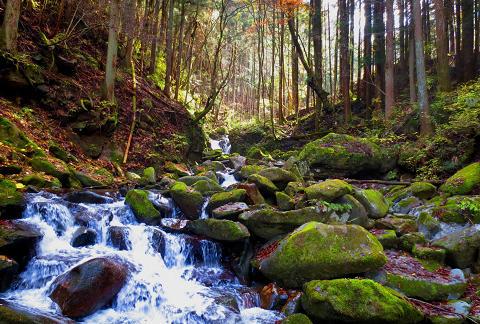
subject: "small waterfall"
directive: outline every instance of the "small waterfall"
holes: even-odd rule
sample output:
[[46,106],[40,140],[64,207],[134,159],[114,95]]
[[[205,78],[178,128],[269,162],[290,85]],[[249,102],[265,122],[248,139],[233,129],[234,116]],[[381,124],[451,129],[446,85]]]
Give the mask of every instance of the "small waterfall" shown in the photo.
[[220,149],[225,154],[230,154],[231,148],[231,146],[230,141],[228,135],[222,135],[220,139],[218,140],[210,139],[210,143],[211,149],[215,150]]
[[[258,293],[254,290],[241,285],[232,273],[222,265],[222,252],[219,243],[184,234],[169,234],[156,227],[138,223],[129,207],[121,200],[110,203],[94,205],[69,203],[54,194],[43,193],[27,195],[27,206],[22,221],[38,229],[44,235],[37,248],[37,256],[32,259],[11,290],[0,295],[1,298],[29,307],[56,314],[60,314],[58,307],[48,297],[56,277],[75,266],[95,257],[110,256],[124,260],[129,265],[130,273],[127,282],[115,299],[110,307],[100,310],[81,321],[87,323],[179,323],[272,323],[283,317],[279,313],[258,309]],[[74,232],[81,226],[80,222],[97,231],[97,241],[95,245],[74,249],[70,244]],[[113,226],[123,228],[128,242],[128,250],[116,250],[108,239],[109,228]],[[172,205],[171,201],[156,193],[149,197],[160,205]],[[164,251],[158,248],[158,239],[164,244]],[[168,216],[176,218],[176,213]]]

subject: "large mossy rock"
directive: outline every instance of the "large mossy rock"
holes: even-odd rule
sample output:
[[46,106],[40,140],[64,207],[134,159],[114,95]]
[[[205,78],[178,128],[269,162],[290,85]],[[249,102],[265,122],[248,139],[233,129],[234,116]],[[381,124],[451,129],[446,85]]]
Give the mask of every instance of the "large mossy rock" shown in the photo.
[[476,162],[462,169],[457,172],[446,181],[440,188],[440,190],[446,193],[453,195],[465,195],[469,194],[474,190],[480,188],[480,162]]
[[237,202],[235,203],[229,203],[220,207],[216,208],[212,211],[212,217],[218,219],[236,219],[240,214],[249,210],[249,206],[246,203],[242,202]]
[[265,167],[260,165],[244,165],[240,170],[238,173],[239,177],[242,179],[246,179],[250,176],[254,174],[258,174],[261,170],[265,169]]
[[211,197],[206,208],[210,211],[217,208],[227,204],[230,203],[240,202],[244,202],[246,197],[246,190],[242,189],[236,189],[226,192],[220,192],[213,195]]
[[457,224],[473,223],[477,224],[480,223],[480,196],[453,196],[441,201],[439,205],[432,208],[432,215],[437,219],[443,222],[448,223],[459,223]]
[[194,183],[192,187],[197,191],[201,193],[204,196],[208,196],[216,193],[225,191],[226,190],[222,187],[216,182],[210,179],[206,180],[201,180]]
[[447,254],[447,263],[451,264],[451,265],[462,269],[473,266],[477,260],[478,253],[480,246],[480,225],[475,225],[450,234],[442,238],[433,241],[431,245],[446,249]]
[[202,235],[212,239],[220,241],[230,242],[241,241],[251,236],[247,228],[241,223],[228,220],[210,219],[199,219],[188,223],[187,228],[197,235]]
[[281,168],[275,167],[270,167],[272,168],[267,168],[260,171],[258,174],[268,179],[276,185],[280,190],[284,190],[288,183],[291,182],[299,181],[299,178],[293,173],[287,170]]
[[353,187],[345,181],[337,179],[332,179],[321,182],[305,188],[305,193],[308,200],[319,200],[332,201],[345,195],[353,192]]
[[264,196],[271,196],[275,195],[275,192],[279,191],[279,189],[272,181],[265,177],[261,175],[257,174],[253,174],[248,177],[248,182],[256,185],[256,186]]
[[316,207],[305,207],[305,208],[289,211],[280,211],[273,209],[264,209],[254,210],[242,213],[239,217],[239,220],[245,224],[254,235],[267,240],[274,238],[280,235],[286,234],[294,230],[303,224],[314,221],[327,223],[332,212],[323,210]]
[[436,188],[433,184],[426,182],[415,182],[409,186],[399,190],[394,191],[387,195],[388,200],[394,203],[398,202],[406,198],[411,197],[415,197],[421,199],[429,199],[433,197],[436,192]]
[[186,217],[191,220],[198,219],[201,213],[202,207],[204,203],[203,195],[199,192],[188,186],[182,182],[176,182],[170,189],[170,193],[174,201]]
[[49,297],[60,307],[63,315],[74,318],[80,318],[91,314],[111,302],[127,281],[128,267],[123,264],[108,258],[95,258],[79,265],[56,278],[52,285],[53,289]]
[[161,213],[155,208],[153,204],[149,199],[149,195],[147,191],[136,189],[129,191],[126,196],[125,202],[132,210],[135,216],[139,222],[141,222],[152,225],[156,225],[160,224],[161,217]]
[[359,225],[367,228],[368,222],[368,216],[366,208],[353,196],[349,194],[347,194],[336,200],[336,203],[340,203],[351,207],[348,213],[349,217],[345,222],[349,224]]
[[406,298],[392,289],[383,286],[371,280],[365,279],[338,279],[334,280],[318,280],[309,282],[304,285],[304,294],[302,297],[302,305],[306,313],[311,317],[319,322],[338,323],[350,323],[381,324],[383,323],[408,324],[420,322],[423,318],[422,313],[415,308]]
[[356,176],[368,173],[384,173],[394,168],[395,160],[379,146],[366,138],[357,138],[349,135],[330,133],[322,138],[309,143],[305,145],[299,154],[299,159],[307,162],[311,167],[319,169],[320,174],[327,176]]
[[328,225],[316,222],[310,222],[303,225],[281,240],[264,246],[257,254],[252,263],[258,269],[268,278],[277,282],[286,287],[299,287],[306,282],[315,279],[331,279],[375,270],[384,265],[387,260],[382,246],[374,236],[363,228],[356,225]]
[[[198,176],[185,176],[178,179],[178,181],[182,182],[189,186],[192,186],[199,181],[203,180],[204,181],[214,181],[214,180],[206,176],[200,176],[196,175]],[[216,183],[218,184],[218,180]]]
[[280,320],[280,324],[312,324],[312,321],[304,314],[300,313],[297,313],[290,315],[285,318],[281,321]]
[[364,190],[356,190],[354,193],[354,197],[364,206],[367,211],[368,217],[375,219],[384,218],[387,214],[389,209],[389,205],[387,201],[382,193],[374,189],[366,189]]
[[45,156],[45,153],[32,141],[21,131],[12,123],[7,119],[3,117],[0,117],[0,142],[13,147],[28,155]]
[[15,183],[9,180],[0,180],[0,219],[9,219],[20,218],[22,213],[25,207],[25,201],[21,192],[18,191]]

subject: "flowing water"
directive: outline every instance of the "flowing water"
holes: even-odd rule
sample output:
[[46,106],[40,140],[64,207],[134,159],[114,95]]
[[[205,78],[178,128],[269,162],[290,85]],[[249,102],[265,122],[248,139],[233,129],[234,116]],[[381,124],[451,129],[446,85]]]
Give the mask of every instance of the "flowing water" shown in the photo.
[[[200,248],[195,247],[190,236],[183,234],[167,234],[156,227],[138,223],[128,206],[124,204],[123,198],[117,197],[114,202],[105,204],[76,204],[68,202],[54,194],[42,192],[38,194],[27,194],[27,207],[22,221],[35,227],[44,235],[37,248],[37,256],[32,259],[12,289],[1,295],[0,297],[25,306],[57,314],[62,313],[48,296],[52,289],[51,285],[56,277],[75,266],[93,258],[106,256],[120,259],[129,264],[130,273],[126,283],[109,308],[103,309],[84,319],[84,323],[272,323],[282,317],[277,313],[258,308],[258,294],[251,288],[241,285],[233,275],[228,276],[229,270],[221,266],[222,252],[218,243],[206,240],[200,240]],[[78,222],[79,216],[88,220],[88,227],[97,231],[97,241],[95,245],[79,248],[72,247],[70,243],[75,230],[79,227]],[[128,230],[128,250],[120,251],[109,244],[108,231],[109,226],[122,226]],[[163,257],[154,247],[158,231],[165,237],[166,247]],[[162,203],[172,203],[160,195],[155,196]],[[175,212],[169,217],[178,217]]]
[[[231,144],[228,135],[224,135],[218,140],[210,139],[210,143],[211,149],[215,150],[218,149],[222,150],[223,154],[230,154],[231,150]],[[220,177],[224,180],[220,183],[222,187],[226,188],[238,182],[235,178],[233,172],[234,174],[234,170],[227,168],[226,170],[222,172],[218,172]]]

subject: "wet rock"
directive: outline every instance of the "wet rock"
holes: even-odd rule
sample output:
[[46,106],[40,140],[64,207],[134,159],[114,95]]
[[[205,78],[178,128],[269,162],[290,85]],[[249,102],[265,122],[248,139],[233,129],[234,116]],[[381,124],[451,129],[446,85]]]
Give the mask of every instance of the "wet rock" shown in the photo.
[[480,188],[480,162],[476,162],[460,170],[447,180],[440,188],[440,190],[446,193],[453,195],[465,195],[469,194],[476,189]]
[[407,300],[403,296],[392,289],[383,286],[371,280],[353,279],[337,279],[335,280],[319,280],[308,282],[304,287],[304,294],[302,297],[302,305],[306,313],[314,319],[320,322],[326,321],[335,322],[368,323],[384,323],[407,324],[420,322],[424,316]]
[[310,222],[301,226],[281,240],[269,243],[260,249],[252,262],[253,266],[258,269],[268,278],[286,287],[299,287],[306,282],[315,279],[326,279],[342,277],[349,275],[375,270],[384,265],[386,261],[382,246],[374,236],[358,225],[327,225],[316,222]]
[[305,192],[305,188],[302,182],[291,182],[287,184],[287,186],[284,191],[287,194],[292,197],[294,197],[298,194],[302,194]]
[[273,209],[262,209],[254,210],[242,213],[239,217],[240,221],[245,224],[254,235],[267,240],[274,238],[280,235],[286,234],[294,230],[298,227],[308,222],[314,221],[321,222],[328,222],[331,212],[329,211],[324,211],[315,207],[307,207],[305,208],[284,212]]
[[86,174],[87,173],[80,172],[70,167],[69,170],[71,174],[74,178],[80,182],[81,186],[87,188],[96,187],[100,187],[105,186],[105,184],[95,179],[91,176]]
[[382,193],[376,190],[372,189],[366,189],[364,190],[355,190],[353,196],[364,206],[367,211],[369,218],[376,219],[382,218],[386,216],[389,209],[389,205],[387,201]]
[[201,181],[201,180],[210,182],[211,181],[215,181],[210,178],[206,176],[185,176],[180,178],[177,180],[184,183],[188,186],[192,186],[199,181]]
[[290,197],[290,196],[283,192],[277,192],[275,193],[276,197],[276,200],[278,208],[283,211],[287,211],[291,210],[295,208],[295,203],[294,199]]
[[72,239],[71,244],[74,247],[83,247],[93,245],[96,243],[97,233],[92,229],[90,229],[85,227],[81,227],[77,229],[73,235]]
[[424,245],[425,244],[417,244],[412,248],[412,253],[416,258],[426,260],[434,261],[440,263],[438,264],[443,264],[445,263],[446,253],[445,249],[437,247]]
[[211,196],[207,206],[207,210],[211,211],[214,209],[222,206],[229,203],[240,202],[244,202],[245,200],[246,195],[246,191],[242,189],[233,189],[233,190],[226,192],[217,193]]
[[264,309],[271,310],[277,310],[281,309],[286,302],[289,296],[289,294],[287,290],[280,287],[274,283],[270,283],[262,288],[260,295],[260,307]]
[[19,305],[12,302],[0,299],[0,323],[4,323],[7,324],[11,323],[26,324],[72,324],[76,322],[71,319],[46,313],[32,308]]
[[151,242],[153,249],[162,255],[162,257],[165,256],[166,242],[166,238],[164,232],[161,231],[157,229],[153,229],[152,235],[151,238]]
[[387,195],[387,197],[391,202],[395,203],[399,201],[408,197],[414,197],[426,200],[431,198],[435,195],[436,191],[436,187],[428,182],[416,182],[405,188],[395,191]]
[[152,167],[148,167],[143,170],[143,174],[141,178],[141,182],[145,184],[155,184],[156,182],[156,176],[155,169]]
[[400,237],[399,247],[403,250],[409,252],[411,252],[413,248],[416,244],[421,244],[426,243],[426,240],[424,234],[420,232],[411,232],[413,233],[408,233]]
[[114,202],[114,199],[112,198],[100,195],[94,192],[88,191],[78,191],[76,192],[71,192],[64,196],[65,200],[73,203],[96,204],[109,204]]
[[309,143],[305,145],[298,155],[299,160],[307,162],[311,168],[315,168],[319,169],[319,174],[327,176],[355,176],[368,173],[373,174],[383,173],[393,169],[395,165],[395,160],[390,154],[371,141],[365,138],[357,138],[349,135],[330,133],[322,138]]
[[179,163],[175,163],[168,161],[167,160],[164,167],[166,171],[174,174],[180,177],[186,176],[190,175],[190,171],[186,165]]
[[418,228],[417,224],[414,218],[409,216],[405,215],[403,216],[388,216],[384,218],[380,219],[375,222],[375,226],[381,229],[393,229],[399,235],[403,235],[412,232],[417,232]]
[[230,162],[234,170],[240,170],[246,163],[246,158],[242,156],[238,155],[236,156],[232,156],[229,158],[229,162]]
[[237,190],[238,189],[244,189],[246,192],[246,197],[245,202],[250,205],[257,205],[262,204],[266,201],[262,195],[255,184],[251,183],[241,183],[236,185]]
[[77,161],[77,159],[72,155],[68,152],[61,148],[59,145],[55,144],[51,144],[49,147],[49,152],[55,157],[67,163],[75,161]]
[[140,182],[141,180],[141,176],[133,172],[127,171],[125,174],[128,180],[134,182]]
[[199,192],[204,196],[208,196],[212,195],[216,193],[225,191],[226,190],[222,187],[216,182],[210,179],[206,180],[202,180],[198,181],[193,185],[193,189],[194,189]]
[[11,175],[20,174],[22,171],[22,167],[17,165],[3,165],[1,166],[0,167],[0,174],[3,175]]
[[161,228],[165,231],[167,232],[174,233],[186,233],[189,231],[188,230],[187,226],[190,221],[189,220],[185,220],[173,218],[163,218],[160,223]]
[[434,271],[427,270],[419,261],[408,255],[393,251],[387,251],[388,262],[374,279],[382,284],[397,290],[409,297],[417,298],[428,301],[452,299],[458,298],[463,295],[467,286],[467,283],[463,275],[458,275],[449,269],[444,268],[440,268]]
[[170,188],[170,193],[173,199],[185,216],[189,219],[193,220],[199,218],[204,203],[204,199],[201,193],[193,189],[182,182],[177,182]]
[[291,172],[287,170],[281,168],[275,167],[265,169],[261,170],[258,174],[268,179],[276,185],[280,190],[284,190],[289,182],[294,182],[299,180],[297,176]]
[[353,192],[353,187],[349,184],[342,180],[334,179],[332,180],[327,180],[311,186],[305,188],[305,192],[308,200],[319,200],[332,201],[345,195]]
[[15,183],[9,180],[3,179],[5,180],[0,180],[0,213],[1,219],[13,219],[20,218],[25,207],[25,201],[21,192],[18,191]]
[[126,196],[125,200],[125,204],[129,206],[132,210],[136,218],[141,222],[151,225],[158,225],[161,219],[161,215],[159,211],[155,208],[153,204],[149,199],[149,195],[147,191],[136,189],[129,191]]
[[439,220],[446,223],[456,223],[458,224],[473,223],[477,224],[480,223],[480,196],[454,196],[442,201],[436,206],[432,208],[432,215]]
[[128,273],[127,267],[123,264],[112,259],[106,258],[96,258],[90,260],[75,267],[69,271],[56,278],[52,285],[53,289],[50,297],[60,308],[63,315],[74,318],[81,318],[91,314],[111,302],[124,285],[126,281]]
[[347,194],[337,200],[338,203],[345,204],[351,206],[349,213],[349,217],[347,221],[348,224],[353,224],[362,226],[367,228],[368,219],[368,215],[366,210],[364,206],[356,199],[350,194]]
[[285,305],[281,308],[281,312],[286,315],[291,315],[300,311],[301,311],[301,298],[303,294],[301,291],[290,291],[289,293],[289,297],[286,302]]
[[129,238],[128,240],[129,234],[129,230],[127,227],[121,226],[110,226],[107,231],[107,243],[115,248],[119,250],[130,250],[131,248]]
[[256,185],[256,186],[264,196],[271,196],[275,194],[275,192],[279,191],[279,188],[271,181],[267,178],[258,174],[253,174],[248,177],[248,182]]
[[382,245],[384,249],[393,249],[398,247],[399,240],[394,230],[382,229],[373,229],[369,231],[378,239],[378,240]]
[[16,277],[19,272],[19,267],[17,263],[13,260],[5,256],[0,255],[0,292],[3,292],[9,289],[13,281]]
[[40,174],[29,174],[31,175],[27,175],[22,178],[21,183],[27,186],[32,186],[36,188],[61,188],[62,184],[55,178],[51,181],[46,179],[46,177]]
[[29,226],[11,221],[0,222],[0,255],[4,255],[16,261],[20,265],[20,269],[24,267],[36,253],[36,244],[41,240],[42,236],[39,232]]
[[254,174],[257,174],[262,170],[266,168],[264,166],[256,165],[244,165],[238,173],[240,179],[246,179],[250,176]]
[[234,203],[230,203],[223,206],[217,208],[212,211],[212,217],[219,219],[228,219],[233,220],[235,219],[242,213],[249,210],[249,208],[247,204],[242,202],[236,202]]
[[463,269],[474,265],[477,257],[480,246],[480,225],[475,225],[450,234],[442,238],[432,241],[432,245],[446,249],[447,255],[447,262],[453,266]]
[[408,214],[415,208],[423,205],[423,202],[419,198],[412,196],[401,199],[400,201],[399,201],[393,204],[392,208],[391,206],[391,210],[393,213],[404,214]]
[[206,287],[220,287],[224,286],[228,284],[236,284],[236,279],[235,274],[230,271],[221,268],[199,267],[194,267],[196,268],[189,269],[181,276],[189,280],[192,279]]
[[200,220],[191,221],[187,226],[189,230],[198,235],[202,235],[215,240],[229,242],[240,241],[250,237],[250,233],[249,233],[247,228],[241,223],[228,220],[208,219],[198,219]]

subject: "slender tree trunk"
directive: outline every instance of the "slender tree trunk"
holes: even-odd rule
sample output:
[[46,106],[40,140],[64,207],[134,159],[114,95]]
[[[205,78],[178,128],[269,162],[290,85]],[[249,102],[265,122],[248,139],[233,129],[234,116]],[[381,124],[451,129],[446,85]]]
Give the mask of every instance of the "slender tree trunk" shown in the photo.
[[271,80],[270,109],[270,119],[273,137],[275,137],[274,110],[275,102],[274,104],[275,94],[275,50],[276,44],[275,39],[276,35],[275,31],[276,19],[276,15],[275,8],[273,8],[272,11],[272,47],[271,54],[272,52],[271,61]]
[[371,0],[365,0],[364,10],[365,12],[364,40],[364,80],[364,101],[366,106],[369,107],[371,106],[372,92],[372,73],[371,69],[372,63],[372,49],[371,45],[372,29],[372,9]]
[[149,73],[151,75],[155,73],[156,67],[157,52],[158,38],[159,14],[160,16],[160,4],[161,0],[155,0],[154,11],[152,35],[151,50]]
[[395,98],[394,61],[395,60],[394,49],[395,45],[394,40],[394,27],[395,23],[394,19],[393,0],[386,0],[386,7],[387,23],[386,30],[387,34],[386,39],[386,54],[385,77],[385,119],[388,120],[391,118],[393,111],[395,103]]
[[383,18],[384,12],[384,0],[376,0],[374,7],[374,20],[373,27],[375,36],[374,40],[375,66],[375,93],[378,100],[377,108],[382,107],[384,103],[385,78],[385,26]]
[[[298,56],[292,39],[291,54],[291,59],[292,67],[291,65],[292,73],[292,97],[293,105],[295,113],[296,121],[298,124],[299,110],[299,87],[298,83],[299,75],[299,67]],[[293,20],[296,18],[289,18]]]
[[176,62],[177,66],[175,78],[175,94],[174,96],[175,100],[178,100],[179,93],[180,87],[181,72],[183,53],[184,43],[183,39],[185,20],[185,10],[186,6],[185,4],[186,0],[183,0],[181,6],[181,15],[180,26],[178,36],[178,43],[177,58]]
[[[322,82],[322,19],[321,15],[322,9],[322,0],[313,0],[312,32],[313,46],[314,55],[315,77],[316,80],[321,86]],[[322,101],[317,98],[315,106],[315,129],[318,130],[322,107],[321,108]]]
[[329,73],[328,72],[329,80],[329,91],[332,95],[333,91],[333,82],[332,75],[333,69],[332,62],[331,33],[331,29],[330,24],[331,26],[330,17],[330,6],[327,2],[327,19],[328,39],[328,53]]
[[461,44],[461,32],[462,28],[461,7],[461,0],[455,0],[455,20],[456,25],[455,32],[455,63],[457,79],[462,81],[463,73],[463,66],[464,64],[461,49],[462,49]]
[[354,42],[354,22],[355,4],[355,0],[349,0],[348,2],[349,16],[349,46],[350,68],[350,89],[353,93],[354,83],[354,51],[355,47]]
[[427,136],[432,133],[432,129],[429,110],[429,105],[426,81],[426,79],[424,49],[422,26],[422,21],[420,0],[413,0],[414,29],[415,37],[416,70],[417,72],[417,83],[419,103],[420,119],[420,131],[422,136]]
[[170,97],[173,68],[173,48],[174,44],[173,37],[173,31],[174,25],[173,27],[174,4],[174,0],[169,0],[168,22],[167,23],[166,46],[166,68],[165,83],[164,92],[167,97]]
[[469,81],[473,79],[475,74],[474,61],[474,29],[473,6],[473,0],[462,0],[462,64],[465,68],[463,70],[463,81]]
[[411,32],[410,30],[409,45],[408,51],[409,57],[409,90],[410,102],[413,107],[416,104],[417,100],[416,84],[415,73],[415,44],[413,26],[413,19],[410,24]]
[[445,13],[446,11],[444,5],[443,0],[434,0],[435,11],[436,33],[437,61],[438,59],[437,70],[437,75],[439,87],[439,90],[444,91],[450,90],[450,79],[449,72],[448,51],[447,26],[447,22]]
[[108,46],[107,55],[106,70],[104,95],[105,99],[113,103],[115,99],[115,82],[117,63],[118,37],[119,26],[120,20],[120,0],[112,0],[110,6],[110,18],[109,29]]
[[[334,76],[333,97],[333,103],[335,104],[337,100],[338,78],[338,61],[339,53],[338,49],[339,45],[339,31],[340,29],[337,22],[335,25],[335,35],[334,56]],[[339,11],[337,9],[337,21],[339,21],[340,17]]]
[[21,6],[21,0],[7,0],[5,7],[4,16],[3,22],[0,28],[0,48],[8,51],[15,52],[17,46],[16,42],[18,34],[18,24],[20,16]]
[[344,121],[347,125],[351,119],[350,85],[350,73],[349,44],[349,35],[348,16],[347,5],[346,0],[339,0],[338,5],[340,18],[339,22],[340,26],[340,75],[341,81],[340,85],[341,87],[340,91],[342,96],[344,112]]
[[125,52],[125,56],[122,62],[122,66],[125,68],[131,68],[131,64],[133,57],[133,52],[137,29],[137,20],[136,16],[137,12],[137,0],[129,0],[128,3],[127,8],[124,12],[124,21],[123,21],[125,33],[127,38],[127,42]]
[[405,4],[404,0],[398,0],[397,3],[398,4],[399,20],[399,71],[403,71],[406,65],[406,57],[405,24]]
[[166,48],[166,44],[167,26],[168,10],[169,6],[168,5],[169,1],[167,0],[162,0],[162,6],[161,10],[162,14],[161,13],[160,32],[160,43],[163,48]]
[[283,24],[284,18],[284,13],[282,10],[280,18],[280,28],[279,35],[280,33],[279,64],[280,69],[279,74],[279,90],[278,88],[279,93],[278,118],[279,124],[283,124],[284,120],[283,105],[284,97],[283,99],[284,91],[284,75],[285,77],[284,68],[284,46],[285,42],[284,23]]

